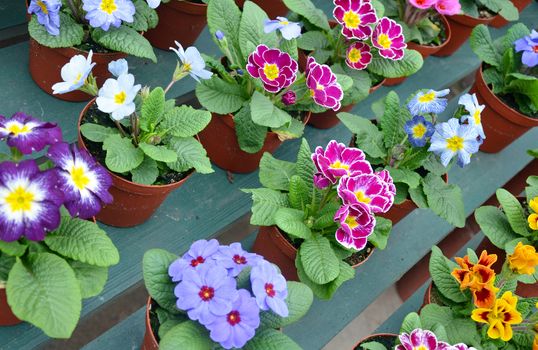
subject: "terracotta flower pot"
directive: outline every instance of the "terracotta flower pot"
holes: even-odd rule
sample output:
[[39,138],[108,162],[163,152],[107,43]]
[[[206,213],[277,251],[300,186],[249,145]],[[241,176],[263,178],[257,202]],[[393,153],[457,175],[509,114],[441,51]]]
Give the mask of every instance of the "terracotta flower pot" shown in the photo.
[[[55,83],[63,81],[61,77],[61,69],[73,56],[81,54],[87,56],[87,52],[74,48],[50,48],[42,45],[30,37],[29,62],[29,69],[32,78],[41,89],[50,95],[66,101],[77,102],[90,100],[93,97],[81,91],[76,91],[64,94],[52,95],[52,87]],[[107,53],[102,53],[94,52],[92,61],[96,63],[93,69],[93,74],[96,78],[98,86],[101,86],[111,75],[108,69],[108,64],[112,61],[127,57],[127,55],[119,52]]]
[[358,342],[353,348],[355,350],[360,350],[362,349],[361,344],[373,341],[378,341],[379,337],[385,339],[390,342],[392,340],[393,340],[391,345],[385,344],[383,345],[387,346],[387,349],[392,349],[394,346],[398,335],[389,333],[380,333],[378,334],[373,334],[369,336],[366,337]]
[[[286,16],[289,10],[285,5],[282,0],[251,0],[263,9],[267,14],[270,19],[276,19],[277,16]],[[239,7],[243,7],[245,0],[236,0],[236,2]]]
[[474,27],[478,26],[480,24],[489,24],[494,18],[476,18],[466,15],[455,15],[453,16],[447,16],[446,18],[449,24],[451,32],[451,40],[447,44],[434,54],[434,56],[449,56],[459,49],[464,42],[468,39]]
[[[109,171],[113,181],[113,183],[109,190],[114,199],[112,203],[104,206],[96,217],[97,220],[108,225],[118,227],[132,227],[143,223],[148,220],[172,191],[183,185],[192,174],[192,172],[180,181],[166,185],[144,185],[135,183],[127,180]],[[78,127],[78,141],[79,147],[88,150],[82,137],[80,130],[82,119],[95,100],[95,99],[88,103],[79,116]]]
[[489,153],[496,153],[502,150],[516,139],[533,127],[538,126],[538,119],[528,117],[507,105],[493,93],[484,80],[482,72],[482,66],[477,70],[475,83],[469,92],[476,93],[479,103],[487,105],[485,109],[482,113],[482,123],[486,137],[480,148],[481,151]]
[[441,50],[449,44],[452,36],[451,29],[450,25],[447,19],[444,15],[439,15],[445,29],[446,40],[440,45],[436,46],[422,45],[412,42],[407,43],[409,49],[417,50],[422,56],[424,60],[431,55],[433,55]]
[[150,311],[153,305],[151,297],[149,297],[146,306],[145,329],[145,333],[142,346],[141,345],[141,350],[159,350],[159,345],[156,339],[151,326],[150,317]]
[[[262,155],[266,152],[273,153],[282,143],[277,134],[270,131],[266,137],[265,142],[261,150],[255,153],[248,153],[240,149],[237,138],[232,114],[224,115],[212,114],[212,118],[209,124],[198,136],[208,155],[212,162],[223,169],[235,173],[249,173],[254,171],[258,168]],[[309,112],[304,122],[307,123],[310,117]]]
[[[491,26],[495,28],[499,28],[503,27],[509,23],[509,21],[508,21],[501,16],[500,15],[496,15],[491,22],[490,25]],[[531,3],[532,0],[512,0],[512,2],[517,9],[521,13],[525,8],[527,6]]]
[[[284,277],[288,280],[299,281],[295,265],[295,261],[297,250],[291,243],[287,241],[280,231],[276,226],[260,226],[252,251],[261,255],[267,260],[277,265],[280,269]],[[356,268],[366,262],[373,253],[374,249],[372,249],[367,257],[357,264],[351,267]]]
[[433,286],[433,282],[430,282],[429,286],[428,287],[425,292],[425,294],[423,298],[423,303],[419,310],[419,311],[421,310],[427,305],[431,304],[431,295]]
[[407,78],[408,77],[402,77],[398,78],[386,78],[385,81],[384,85],[387,86],[394,86],[399,85],[404,82]]
[[17,318],[12,312],[10,306],[8,305],[6,293],[5,286],[0,286],[0,326],[9,326],[16,325],[23,322]]
[[173,0],[167,3],[163,3],[156,9],[159,17],[159,22],[156,28],[149,30],[145,36],[153,46],[163,50],[167,50],[171,47],[175,47],[175,41],[181,43],[184,48],[191,47],[207,24],[206,16],[207,10],[207,5],[186,1]]

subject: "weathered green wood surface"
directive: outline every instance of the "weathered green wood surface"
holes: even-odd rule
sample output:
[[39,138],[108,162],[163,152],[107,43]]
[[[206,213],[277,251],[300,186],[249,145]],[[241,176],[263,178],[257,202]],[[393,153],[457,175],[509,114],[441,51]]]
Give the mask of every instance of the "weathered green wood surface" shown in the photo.
[[19,25],[25,23],[26,19],[25,17],[26,11],[25,0],[0,0],[0,29],[4,29],[12,26]]

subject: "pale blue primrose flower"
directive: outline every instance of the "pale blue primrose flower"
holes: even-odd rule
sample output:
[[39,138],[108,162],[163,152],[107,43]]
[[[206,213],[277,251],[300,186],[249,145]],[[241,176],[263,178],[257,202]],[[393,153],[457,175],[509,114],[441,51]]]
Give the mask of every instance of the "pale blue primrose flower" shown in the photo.
[[419,91],[410,101],[407,106],[412,115],[421,115],[431,113],[438,114],[443,112],[446,108],[448,101],[446,98],[441,98],[449,94],[450,90],[446,89],[440,91],[436,91],[431,89],[426,92]]
[[85,85],[87,79],[96,63],[92,63],[93,53],[91,49],[87,57],[80,55],[73,56],[68,63],[63,66],[61,70],[61,76],[64,81],[56,83],[52,86],[53,94],[62,94],[77,90],[81,88]]
[[160,5],[161,1],[162,0],[146,0],[150,8],[154,9],[158,7]]
[[132,23],[134,20],[134,16],[136,9],[131,0],[83,0],[83,10],[87,12],[85,17],[89,22],[91,27],[104,29],[104,31],[108,31],[111,25],[116,28],[120,26],[122,22]]
[[457,163],[461,168],[470,163],[471,155],[478,151],[480,144],[478,140],[478,132],[476,128],[467,124],[460,124],[457,118],[452,118],[446,122],[442,123],[436,125],[434,134],[431,139],[431,144],[428,150],[440,156],[441,163],[446,167],[454,156],[457,156]]
[[55,36],[59,35],[60,31],[60,19],[59,12],[62,5],[61,0],[32,0],[28,6],[28,13],[36,15],[38,23],[44,26],[49,34]]
[[116,77],[118,77],[124,74],[128,74],[128,64],[126,60],[122,58],[111,62],[108,65],[108,69],[111,74]]
[[276,30],[280,30],[283,38],[287,40],[291,40],[300,36],[301,36],[301,24],[296,22],[290,22],[287,18],[283,17],[277,17],[277,19],[275,20],[266,19],[264,23],[264,33],[270,33]]
[[174,51],[178,56],[182,64],[180,67],[179,63],[174,74],[174,82],[179,80],[188,74],[194,79],[199,82],[200,79],[210,79],[213,73],[205,69],[206,65],[204,60],[196,47],[190,47],[184,50],[182,46],[179,42],[175,41],[175,43],[178,47],[177,49],[170,46],[170,50]]
[[465,109],[469,114],[463,115],[461,118],[461,122],[467,121],[470,125],[476,128],[479,135],[482,140],[486,138],[482,124],[481,113],[485,109],[485,105],[480,105],[477,99],[476,94],[464,94],[459,98],[458,104],[463,105]]
[[138,92],[141,88],[140,84],[135,85],[134,83],[135,79],[133,75],[128,73],[120,75],[117,79],[110,78],[106,80],[103,86],[99,91],[96,101],[99,110],[103,112],[111,115],[112,119],[118,121],[134,113],[136,108],[134,100]]

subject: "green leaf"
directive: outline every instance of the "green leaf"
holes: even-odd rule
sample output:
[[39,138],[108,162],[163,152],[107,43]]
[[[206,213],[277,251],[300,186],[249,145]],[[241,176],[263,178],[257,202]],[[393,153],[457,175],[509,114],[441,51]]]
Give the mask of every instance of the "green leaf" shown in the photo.
[[446,184],[440,177],[430,173],[423,179],[423,186],[424,192],[427,198],[428,205],[434,213],[443,218],[451,224],[457,227],[463,227],[465,224],[465,216],[464,207],[461,189],[457,185],[451,184]]
[[108,268],[91,265],[72,260],[68,262],[75,274],[80,286],[80,290],[82,299],[93,297],[99,295],[103,290],[108,278]]
[[338,209],[340,208],[341,204],[333,202],[329,202],[319,211],[318,215],[313,224],[311,228],[319,230],[326,228],[335,226],[334,217]]
[[144,283],[151,297],[156,301],[159,306],[173,313],[179,313],[176,304],[177,298],[174,293],[174,290],[176,283],[173,282],[168,273],[168,268],[174,261],[178,259],[178,256],[161,249],[151,249],[144,254],[142,263]]
[[523,209],[517,198],[515,197],[509,192],[504,189],[497,189],[496,194],[497,198],[500,204],[513,231],[523,236],[527,236],[530,234],[525,214]]
[[65,48],[79,45],[82,43],[84,36],[84,31],[82,25],[76,23],[72,17],[62,12],[59,13],[60,19],[60,31],[59,35],[55,36],[48,33],[45,27],[38,22],[36,15],[32,15],[28,27],[29,35],[35,40],[42,45],[52,48]]
[[305,184],[311,186],[313,182],[313,178],[315,171],[315,166],[311,158],[312,152],[309,145],[307,140],[304,137],[301,142],[297,156],[296,165],[296,174],[301,177]]
[[147,185],[153,185],[157,179],[159,175],[159,170],[156,161],[149,157],[145,157],[143,162],[136,168],[131,171],[132,177],[132,181],[136,183]]
[[327,31],[331,31],[327,17],[322,10],[318,9],[310,0],[283,0],[284,3],[289,10],[305,18],[312,24],[319,28]]
[[411,148],[407,150],[404,154],[404,159],[399,163],[399,168],[405,168],[411,170],[415,170],[423,166],[424,161],[426,160],[431,153],[429,152],[427,147],[420,148]]
[[392,221],[381,217],[376,217],[376,225],[372,234],[368,237],[368,241],[374,245],[377,248],[382,250],[386,248],[389,236],[392,229]]
[[422,68],[423,62],[422,54],[414,50],[405,49],[404,57],[402,59],[397,61],[384,58],[376,54],[367,68],[372,73],[388,78],[397,78],[412,75]]
[[108,136],[120,134],[119,133],[118,129],[107,127],[101,125],[90,123],[86,123],[81,125],[80,130],[83,136],[89,140],[95,142],[103,142]]
[[388,170],[395,183],[404,183],[408,185],[410,189],[417,188],[420,184],[421,176],[416,172],[403,168],[398,168],[386,167],[386,170]]
[[111,26],[107,32],[99,28],[92,29],[92,38],[95,42],[108,49],[125,53],[138,57],[150,59],[155,63],[157,62],[157,58],[149,41],[142,36],[142,35],[132,28],[125,26],[121,26],[117,28]]
[[177,160],[174,162],[167,163],[168,167],[178,172],[184,172],[194,168],[198,172],[202,174],[214,173],[209,159],[203,146],[193,137],[182,138],[176,137],[171,137],[167,144],[169,148],[177,153]]
[[407,136],[404,127],[406,120],[412,119],[406,109],[400,107],[400,100],[396,92],[390,91],[385,98],[385,107],[383,115],[379,120],[379,123],[384,136],[384,144],[387,149],[391,149],[402,141]]
[[273,128],[277,128],[287,123],[291,122],[291,116],[286,112],[282,110],[275,106],[271,100],[264,95],[256,91],[255,91],[252,97],[250,105],[251,113],[251,117],[254,123],[264,126]]
[[275,222],[278,227],[289,235],[297,238],[308,239],[312,237],[311,229],[304,223],[304,211],[290,208],[283,208],[278,209],[275,214],[274,217]]
[[241,86],[227,82],[214,75],[211,79],[202,80],[196,87],[196,95],[201,105],[211,112],[221,114],[223,115],[236,112],[241,108],[246,100]]
[[202,110],[198,110],[188,106],[183,105],[179,107],[175,107],[170,111],[164,115],[163,119],[159,126],[160,131],[161,130],[166,134],[178,137],[193,137],[204,129],[210,122],[212,117],[210,112]]
[[253,52],[255,51],[258,45],[263,44],[269,47],[276,47],[278,40],[276,32],[266,33],[264,31],[264,22],[268,17],[266,13],[256,4],[251,1],[247,1],[244,6],[239,27],[239,44],[242,54],[245,59]]
[[512,49],[515,41],[521,38],[530,34],[530,32],[526,25],[522,23],[518,23],[511,26],[501,40],[498,48],[499,52],[506,52],[508,49]]
[[487,26],[481,24],[473,29],[470,39],[470,44],[472,49],[479,58],[483,61],[493,66],[497,67],[501,65],[501,53],[499,53],[495,47]]
[[249,341],[243,348],[245,350],[280,350],[284,349],[289,350],[301,350],[302,348],[297,344],[293,340],[283,333],[277,330],[269,328],[258,330],[256,332],[256,336]]
[[117,173],[125,173],[139,166],[144,161],[144,153],[141,149],[134,146],[129,138],[124,138],[117,133],[106,138],[103,143],[103,150],[107,151],[106,154],[105,163],[108,169]]
[[251,193],[253,202],[252,209],[252,215],[250,221],[251,225],[267,226],[271,226],[276,224],[274,216],[278,210],[283,207],[289,206],[287,194],[267,188],[260,188],[258,189],[243,189],[242,191],[246,193]]
[[327,238],[317,235],[313,235],[310,239],[306,239],[301,245],[299,252],[304,270],[309,279],[318,284],[326,284],[336,279],[340,273],[339,264],[340,260],[336,256],[331,247],[330,242]]
[[259,125],[253,122],[251,117],[250,106],[247,104],[238,112],[234,116],[234,121],[237,139],[241,149],[242,150],[248,153],[256,153],[260,151],[265,143],[265,141],[268,131],[267,127]]
[[165,104],[165,92],[161,87],[157,87],[151,91],[148,97],[144,100],[141,108],[140,123],[140,128],[145,131],[153,131],[161,118],[163,116]]
[[505,244],[520,237],[514,233],[506,216],[500,209],[492,206],[479,207],[475,212],[475,218],[482,231],[494,245],[504,250]]
[[409,197],[409,186],[404,183],[395,183],[396,190],[396,194],[394,200],[394,204],[400,204],[406,201]]
[[[211,0],[208,5],[207,12],[207,18],[208,26],[211,36],[217,45],[221,45],[215,35],[216,31],[220,30],[224,33],[231,51],[232,55],[239,57],[241,52],[239,44],[240,40],[239,35],[239,31],[242,15],[240,10],[234,0]],[[228,114],[232,112],[224,112]]]
[[419,316],[416,312],[412,312],[407,315],[402,322],[402,323],[399,334],[406,333],[410,334],[413,330],[414,330],[418,328],[422,328],[422,326],[421,321]]
[[14,314],[20,319],[28,322],[43,330],[46,335],[53,338],[70,338],[80,316],[81,306],[81,295],[79,285],[74,272],[67,262],[60,257],[53,254],[43,252],[30,255],[24,264],[21,260],[17,261],[10,272],[6,287],[7,298]]
[[294,163],[274,158],[270,153],[266,152],[263,155],[260,161],[259,181],[265,187],[276,190],[288,191],[289,190],[291,177],[296,174],[296,167]]
[[314,282],[309,279],[305,272],[299,255],[298,254],[295,262],[297,269],[297,271],[300,281],[306,284],[313,292],[315,296],[321,299],[330,299],[340,286],[345,282],[352,279],[355,275],[355,270],[349,265],[343,261],[339,261],[339,273],[338,277],[329,283],[321,285]]
[[158,16],[155,10],[149,7],[147,2],[143,0],[136,0],[132,2],[135,5],[136,11],[134,15],[134,22],[130,23],[125,22],[125,24],[139,32],[144,32],[155,27],[158,22]]
[[358,346],[362,349],[369,350],[387,350],[387,348],[382,344],[378,342],[373,341],[371,342],[362,343]]
[[428,205],[427,198],[424,192],[422,185],[420,185],[420,186],[414,189],[409,189],[408,193],[412,201],[416,204],[418,208],[426,208],[430,207]]
[[448,338],[449,343],[453,344],[457,343],[472,344],[480,343],[481,339],[477,329],[476,324],[473,320],[469,318],[470,319],[457,319],[445,325],[445,327]]
[[288,295],[286,299],[286,303],[288,307],[289,313],[288,317],[282,317],[269,310],[265,312],[260,312],[261,324],[262,327],[269,327],[274,329],[278,329],[294,323],[301,319],[308,311],[313,301],[313,294],[309,287],[304,284],[298,282],[288,281],[287,284]]
[[429,264],[429,268],[430,274],[435,285],[441,294],[456,303],[462,303],[469,300],[467,296],[461,291],[458,283],[451,273],[457,265],[446,258],[438,247],[433,246]]
[[0,284],[1,284],[6,281],[7,281],[9,273],[11,270],[16,261],[16,258],[12,256],[6,254],[0,253]]
[[383,141],[383,133],[368,119],[348,113],[343,112],[336,115],[352,133],[356,135],[356,142],[358,147],[371,157],[376,158],[381,158],[386,157],[386,150]]
[[85,263],[97,266],[106,267],[114,265],[119,262],[119,252],[105,232],[99,228],[97,224],[89,221],[63,216],[59,227],[45,237],[45,242],[50,249],[66,257]]
[[293,38],[295,39],[281,41],[280,46],[281,51],[288,53],[294,60],[298,61],[299,57],[298,49],[297,44],[297,39]]
[[19,241],[7,242],[0,240],[0,252],[11,256],[19,257],[23,255],[26,251],[29,245],[21,243]]
[[538,81],[537,77],[532,80],[520,79],[520,78],[510,82],[506,88],[506,91],[524,95],[528,97],[531,101],[533,105],[538,107]]
[[331,68],[335,74],[343,75],[347,75],[351,79],[352,85],[348,88],[342,87],[344,91],[344,97],[341,102],[343,107],[344,106],[357,103],[362,100],[368,97],[370,89],[372,82],[370,77],[367,71],[355,70],[346,65],[336,64],[331,66]]
[[213,342],[210,340],[208,331],[201,325],[196,322],[191,321],[187,321],[179,324],[169,330],[161,340],[159,344],[159,350],[175,350],[179,349],[190,350],[209,350],[213,348]]
[[280,127],[276,128],[272,128],[272,132],[276,134],[281,141],[299,138],[304,134],[305,125],[303,121],[293,118],[291,118],[289,123],[287,123]]
[[302,34],[297,40],[297,44],[300,49],[308,51],[314,51],[328,46],[328,42],[326,37],[323,32],[319,31],[308,31]]
[[295,175],[291,177],[289,188],[289,193],[288,195],[290,204],[294,209],[303,210],[305,209],[307,204],[310,204],[311,200],[311,191],[309,186],[302,180],[300,176]]
[[422,326],[426,329],[430,329],[439,324],[444,325],[448,324],[454,320],[454,315],[452,311],[449,307],[440,306],[436,304],[427,304],[421,311],[420,315]]
[[440,176],[441,176],[447,173],[448,169],[444,166],[442,164],[435,155],[430,153],[429,155],[423,163],[423,167],[429,172],[435,175]]
[[157,161],[171,163],[169,162],[174,162],[177,158],[177,154],[173,151],[164,146],[157,146],[143,142],[138,144],[138,146],[147,156]]

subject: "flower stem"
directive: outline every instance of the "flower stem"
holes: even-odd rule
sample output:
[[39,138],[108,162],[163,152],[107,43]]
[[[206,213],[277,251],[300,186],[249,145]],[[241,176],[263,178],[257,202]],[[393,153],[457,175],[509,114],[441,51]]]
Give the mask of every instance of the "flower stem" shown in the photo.
[[114,122],[116,126],[120,132],[123,137],[126,137],[127,135],[123,128],[118,120],[114,120]]
[[175,84],[176,80],[172,79],[172,80],[165,89],[165,91],[164,89],[165,96],[167,92],[171,89],[174,84]]

